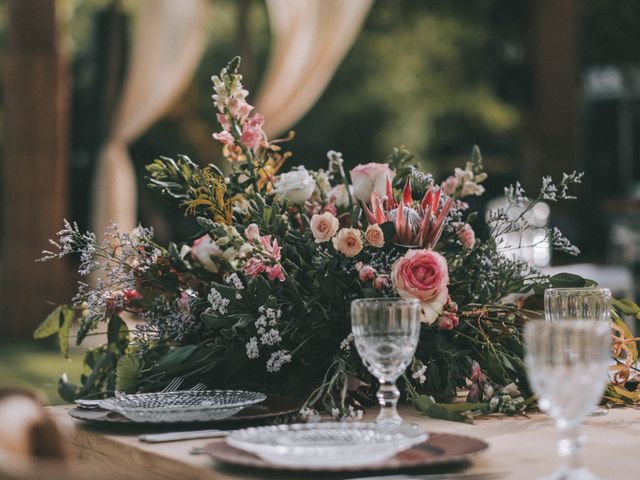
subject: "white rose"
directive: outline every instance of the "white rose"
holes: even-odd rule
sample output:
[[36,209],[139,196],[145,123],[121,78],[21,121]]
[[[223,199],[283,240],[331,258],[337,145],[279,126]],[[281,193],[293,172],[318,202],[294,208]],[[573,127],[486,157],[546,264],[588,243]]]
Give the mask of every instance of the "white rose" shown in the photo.
[[374,189],[381,196],[386,196],[387,180],[392,180],[396,173],[390,169],[388,164],[370,163],[369,164],[359,165],[350,171],[354,195],[359,200],[365,202],[369,202]]
[[275,188],[274,192],[296,204],[301,205],[310,198],[314,191],[316,185],[315,181],[305,168],[301,166],[296,170],[286,173],[280,175]]

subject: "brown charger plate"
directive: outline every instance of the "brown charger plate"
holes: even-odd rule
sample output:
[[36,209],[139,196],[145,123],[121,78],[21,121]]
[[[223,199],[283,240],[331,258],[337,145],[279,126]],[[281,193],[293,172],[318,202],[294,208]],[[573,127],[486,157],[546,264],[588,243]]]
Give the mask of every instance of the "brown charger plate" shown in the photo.
[[349,467],[305,467],[295,468],[272,464],[251,453],[232,447],[223,441],[212,442],[205,445],[205,452],[216,460],[224,464],[259,469],[286,471],[330,472],[339,472],[348,471],[352,472],[381,471],[409,469],[428,467],[440,467],[446,465],[452,465],[468,461],[471,457],[487,449],[489,445],[485,442],[476,438],[453,434],[443,433],[430,433],[428,440],[396,455],[386,461],[365,466]]
[[[265,401],[259,404],[249,406],[232,416],[222,420],[207,421],[202,423],[218,423],[255,422],[275,419],[278,417],[285,417],[297,413],[301,407],[303,402],[294,398],[275,395],[269,395]],[[142,425],[141,423],[132,421],[120,414],[99,408],[86,408],[78,406],[68,410],[68,414],[74,418],[89,422],[119,424]],[[152,425],[150,422],[145,425]]]

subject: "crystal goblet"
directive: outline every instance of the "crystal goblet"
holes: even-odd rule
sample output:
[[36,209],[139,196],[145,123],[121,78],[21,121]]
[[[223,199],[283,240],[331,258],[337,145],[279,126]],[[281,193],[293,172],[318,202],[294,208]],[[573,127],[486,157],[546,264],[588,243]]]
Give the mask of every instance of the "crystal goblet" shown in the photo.
[[397,379],[409,365],[417,347],[420,329],[420,303],[416,300],[408,300],[396,298],[355,299],[351,305],[352,332],[357,350],[368,370],[379,380],[380,386],[377,396],[381,409],[376,421],[380,423],[403,423],[397,411],[397,404],[400,394],[396,384]]
[[[545,313],[545,319],[550,322],[584,320],[591,320],[604,322],[608,324],[610,317],[611,302],[612,296],[610,290],[605,288],[586,287],[582,288],[554,288],[546,289],[544,297]],[[590,413],[591,416],[598,416],[607,414],[607,409],[596,407]]]
[[560,435],[558,450],[562,463],[558,469],[543,480],[595,480],[599,479],[582,466],[578,455],[582,440],[580,433],[580,426],[585,416],[592,410],[599,400],[607,383],[609,363],[611,355],[611,330],[606,322],[592,320],[577,320],[568,322],[554,322],[530,321],[525,328],[526,358],[527,372],[532,389],[538,396],[538,404],[540,409],[545,412],[554,420]]

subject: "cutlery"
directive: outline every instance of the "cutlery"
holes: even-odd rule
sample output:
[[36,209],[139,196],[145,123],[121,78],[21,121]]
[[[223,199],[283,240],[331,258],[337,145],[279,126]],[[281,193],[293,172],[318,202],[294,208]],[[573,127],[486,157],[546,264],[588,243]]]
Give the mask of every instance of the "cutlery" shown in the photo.
[[152,434],[145,434],[139,435],[139,440],[143,442],[152,443],[156,443],[208,438],[217,438],[226,437],[230,432],[230,431],[215,429],[211,429],[209,430],[187,431]]
[[[75,403],[85,408],[101,408],[101,402],[106,401],[103,399],[80,399],[75,401]],[[176,377],[160,392],[165,393],[170,392],[178,390],[180,386],[183,382],[184,378],[180,377]],[[192,390],[206,390],[206,385],[200,383],[192,388]],[[115,393],[115,397],[118,398],[123,395],[121,393],[116,391]]]

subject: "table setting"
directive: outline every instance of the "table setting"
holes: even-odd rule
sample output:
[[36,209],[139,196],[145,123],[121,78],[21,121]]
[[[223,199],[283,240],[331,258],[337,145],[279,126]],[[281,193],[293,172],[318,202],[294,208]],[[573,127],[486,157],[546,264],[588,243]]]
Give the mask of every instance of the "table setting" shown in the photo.
[[[596,480],[608,472],[591,473],[579,456],[584,442],[581,425],[590,433],[607,430],[596,442],[615,437],[616,452],[598,450],[615,460],[630,444],[613,433],[620,418],[629,418],[640,398],[636,373],[639,349],[625,317],[640,317],[640,307],[631,301],[612,298],[611,291],[575,274],[546,275],[509,253],[507,238],[535,228],[528,214],[540,202],[572,201],[571,189],[583,179],[579,172],[565,173],[559,182],[544,176],[539,193],[529,198],[518,182],[505,188],[504,205],[488,212],[486,229],[481,228],[472,200],[483,194],[487,175],[477,146],[465,166],[438,183],[405,148],[395,148],[384,163],[360,164],[347,172],[340,152],[328,151],[328,168],[310,172],[303,166],[279,174],[290,154],[282,145],[293,137],[269,140],[262,129],[265,120],[248,102],[237,56],[213,78],[213,99],[221,130],[213,135],[230,167],[224,171],[212,164],[202,167],[185,156],[158,158],[147,167],[149,187],[178,205],[199,229],[189,241],[160,245],[150,227],[123,233],[111,226],[103,242],[67,220],[42,260],[80,256],[80,275],[93,275],[97,282],[80,282],[74,300],[55,309],[34,332],[37,339],[57,335],[63,352],[67,352],[72,323],[78,322],[77,345],[102,326],[108,331],[106,343],[88,350],[80,384],[61,379],[58,392],[75,406],[55,412],[72,426],[84,458],[100,458],[98,447],[133,455],[132,468],[150,464],[202,478],[272,478],[452,479],[537,478],[552,480]],[[580,252],[557,228],[544,227],[544,240],[553,248],[574,256]],[[559,460],[552,460],[556,435]],[[108,466],[126,476],[120,465]]]

